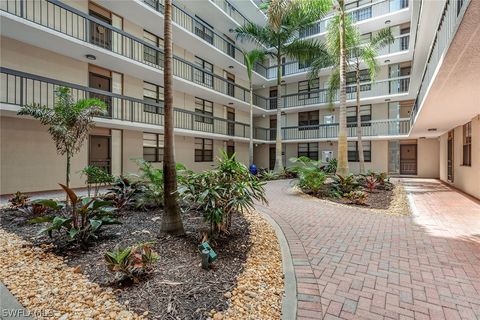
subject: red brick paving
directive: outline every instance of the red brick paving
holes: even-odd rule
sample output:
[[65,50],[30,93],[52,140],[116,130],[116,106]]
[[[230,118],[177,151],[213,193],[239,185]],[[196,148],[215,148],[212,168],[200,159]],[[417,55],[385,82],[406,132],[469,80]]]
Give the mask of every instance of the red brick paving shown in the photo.
[[[407,216],[400,217],[371,213],[366,209],[348,208],[312,199],[306,199],[289,190],[291,186],[288,181],[274,181],[267,184],[267,193],[270,203],[266,208],[262,206],[261,210],[269,214],[281,227],[289,245],[296,275],[297,287],[297,319],[480,319],[480,244],[474,241],[475,237],[467,221],[471,219],[480,220],[480,215],[469,210],[451,210],[453,215],[463,214],[462,218],[451,217],[445,208],[441,210],[441,218],[435,217],[435,213],[422,209],[415,213],[415,217]],[[431,194],[434,190],[424,190],[411,196],[418,209],[424,197],[439,197]],[[446,188],[444,197],[452,197],[454,204],[459,204],[456,191]],[[459,230],[432,234],[432,225],[436,231],[456,227],[457,222]],[[480,207],[477,202],[469,203],[474,212]],[[421,225],[422,217],[428,222],[427,226]],[[464,202],[458,207],[467,208]],[[474,230],[478,235],[480,230]]]

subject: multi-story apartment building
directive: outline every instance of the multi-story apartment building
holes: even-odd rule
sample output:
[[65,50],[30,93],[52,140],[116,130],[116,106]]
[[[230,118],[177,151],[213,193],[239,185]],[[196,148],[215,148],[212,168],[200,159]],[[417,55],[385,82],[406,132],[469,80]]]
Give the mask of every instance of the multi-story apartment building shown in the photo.
[[[163,5],[161,0],[112,1],[108,0],[5,0],[0,2],[1,24],[1,91],[0,96],[1,162],[1,194],[55,189],[64,176],[64,159],[57,154],[46,129],[38,121],[15,115],[21,105],[35,103],[52,105],[57,86],[70,87],[74,98],[97,97],[108,103],[108,116],[96,119],[96,125],[84,147],[74,160],[72,173],[89,164],[99,165],[116,175],[136,172],[137,166],[133,159],[143,158],[160,166],[163,150],[163,50]],[[373,82],[364,71],[360,94],[364,151],[367,169],[419,177],[440,178],[480,198],[480,105],[472,98],[478,85],[480,32],[478,28],[479,2],[472,0],[360,0],[348,2],[349,11],[366,41],[382,28],[390,27],[396,40],[380,52],[378,57],[379,71]],[[195,1],[181,0],[174,3],[173,18],[174,57],[175,150],[177,160],[195,171],[212,168],[219,150],[236,153],[239,160],[247,164],[249,132],[249,100],[247,76],[241,49],[252,49],[252,44],[235,41],[234,29],[248,21],[265,25],[266,17],[258,8],[256,0],[213,0]],[[304,155],[324,161],[334,158],[337,152],[338,104],[331,108],[327,102],[326,85],[330,70],[323,70],[316,81],[307,81],[308,66],[295,61],[283,60],[281,68],[283,78],[282,93],[275,86],[277,67],[272,60],[257,65],[254,74],[254,160],[258,167],[267,168],[274,166],[276,121],[281,121],[285,164],[289,158]],[[347,91],[350,168],[354,172],[358,170],[356,132],[355,86],[348,86]],[[301,32],[300,37],[324,40],[328,16]],[[283,94],[282,117],[276,120],[276,97]],[[84,185],[80,174],[74,174],[72,185],[78,187]],[[353,85],[352,76],[348,76],[347,83]]]

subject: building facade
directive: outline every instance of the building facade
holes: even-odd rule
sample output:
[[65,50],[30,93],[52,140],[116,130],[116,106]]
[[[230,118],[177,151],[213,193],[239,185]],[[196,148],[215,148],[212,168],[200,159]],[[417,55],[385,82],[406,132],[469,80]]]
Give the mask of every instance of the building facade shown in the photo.
[[[77,172],[89,164],[103,167],[115,175],[135,173],[138,167],[134,159],[145,159],[160,167],[163,153],[163,2],[159,0],[112,1],[106,0],[5,0],[0,3],[1,23],[1,82],[0,105],[1,159],[0,194],[58,189],[57,183],[64,180],[64,159],[58,155],[45,127],[35,120],[16,115],[20,105],[36,103],[53,106],[55,90],[60,86],[70,87],[75,100],[95,96],[108,104],[108,116],[96,119],[96,125],[80,153],[73,160],[73,187],[84,186],[84,180]],[[480,63],[478,57],[460,49],[465,46],[478,49],[478,30],[473,22],[480,17],[476,1],[362,0],[348,2],[348,9],[366,42],[383,28],[390,27],[396,41],[381,50],[378,56],[379,69],[373,82],[363,70],[360,94],[364,153],[367,169],[387,172],[391,174],[442,179],[480,198],[480,142],[479,104],[473,100],[474,89],[480,87],[472,78]],[[284,160],[303,155],[326,162],[337,156],[338,104],[329,107],[326,92],[330,69],[322,70],[315,81],[307,81],[308,66],[295,61],[283,60],[281,68],[283,83],[280,93],[275,86],[277,67],[272,60],[257,65],[254,74],[254,122],[249,124],[249,95],[247,77],[241,49],[252,49],[252,45],[235,40],[234,28],[249,21],[264,25],[266,19],[255,1],[212,0],[198,1],[176,1],[173,8],[175,137],[176,160],[195,170],[206,170],[213,167],[219,152],[236,153],[239,160],[247,164],[250,124],[254,127],[254,161],[260,168],[272,168],[275,160],[275,131],[277,121],[281,121]],[[358,171],[356,132],[356,93],[353,76],[347,74],[347,109],[349,161],[352,172]],[[321,40],[325,38],[329,15],[301,32],[301,37]],[[282,107],[282,119],[276,119],[276,107]],[[282,106],[276,106],[279,93],[284,97]]]

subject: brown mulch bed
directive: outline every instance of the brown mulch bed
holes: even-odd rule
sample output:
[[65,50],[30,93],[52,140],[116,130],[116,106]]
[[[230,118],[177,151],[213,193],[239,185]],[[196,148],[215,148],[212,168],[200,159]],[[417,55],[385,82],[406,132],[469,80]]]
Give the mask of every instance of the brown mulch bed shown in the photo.
[[367,194],[367,198],[364,205],[359,205],[351,203],[347,198],[343,198],[329,197],[328,198],[320,197],[319,198],[327,199],[334,202],[353,206],[370,208],[375,209],[389,209],[391,203],[393,198],[394,192],[389,190],[378,190],[378,189],[371,192],[365,190],[363,191]]
[[[212,245],[219,256],[211,270],[207,271],[200,268],[200,256],[197,248],[202,238],[202,232],[207,230],[200,214],[192,212],[183,215],[184,226],[187,234],[183,237],[173,237],[159,234],[162,211],[149,212],[135,211],[124,212],[119,218],[123,225],[106,226],[98,238],[87,251],[76,248],[69,248],[45,236],[36,237],[37,232],[44,226],[27,224],[25,215],[17,210],[0,210],[1,227],[8,232],[14,233],[38,246],[48,243],[56,244],[50,250],[57,255],[64,258],[68,265],[74,267],[79,266],[82,273],[88,276],[90,280],[104,287],[111,287],[118,301],[130,309],[141,315],[148,310],[148,319],[206,319],[210,310],[225,311],[228,307],[224,293],[232,290],[236,283],[237,276],[241,273],[250,247],[249,224],[242,215],[235,215],[232,220],[229,237],[217,239]],[[106,269],[103,256],[107,250],[112,250],[116,245],[125,246],[155,240],[154,250],[161,256],[153,272],[136,284],[125,285],[114,282],[114,276]]]

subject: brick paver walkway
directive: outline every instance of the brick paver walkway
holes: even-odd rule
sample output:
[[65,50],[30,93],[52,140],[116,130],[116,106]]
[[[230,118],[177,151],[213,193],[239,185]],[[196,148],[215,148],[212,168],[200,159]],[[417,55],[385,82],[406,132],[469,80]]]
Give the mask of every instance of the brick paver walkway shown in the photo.
[[[291,191],[289,181],[274,181],[267,184],[267,193],[270,203],[268,207],[259,206],[260,210],[270,215],[279,224],[287,239],[293,260],[297,283],[297,319],[480,319],[480,244],[463,237],[455,237],[450,233],[445,237],[440,234],[433,234],[425,227],[416,222],[420,215],[399,217],[370,212],[364,209],[349,208],[326,203],[315,199],[306,199]],[[418,203],[421,193],[416,193],[414,201]]]

